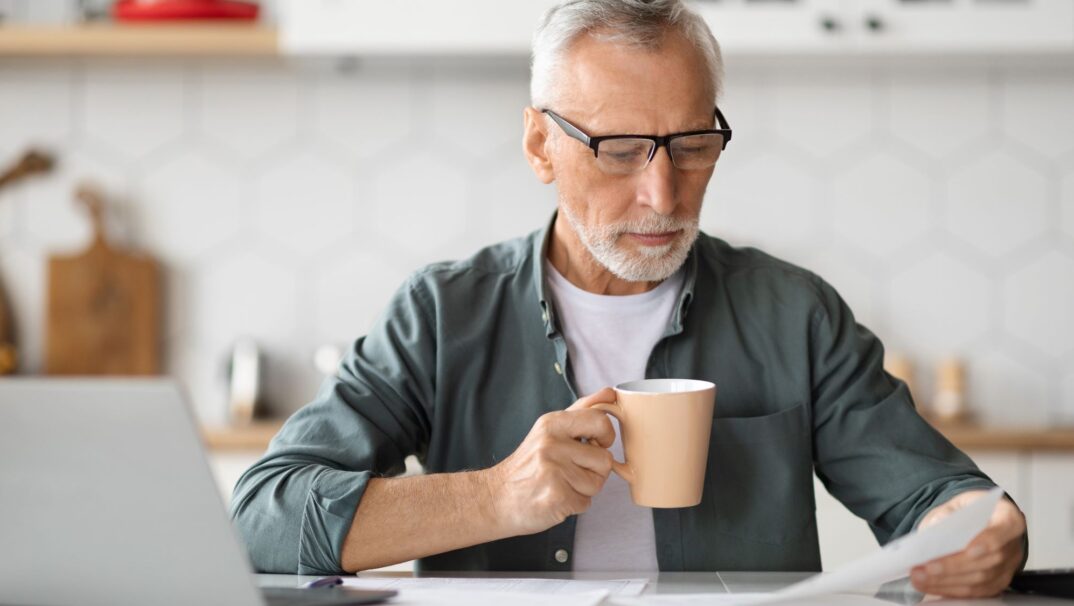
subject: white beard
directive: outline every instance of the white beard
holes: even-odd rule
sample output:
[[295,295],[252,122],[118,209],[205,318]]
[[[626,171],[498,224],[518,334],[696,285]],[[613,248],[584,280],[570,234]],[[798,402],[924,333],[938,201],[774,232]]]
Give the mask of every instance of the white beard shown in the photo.
[[[561,203],[560,208],[580,240],[596,261],[618,278],[631,282],[658,282],[667,279],[682,267],[699,233],[698,220],[686,220],[655,214],[643,220],[603,226],[588,227],[570,210],[567,204]],[[623,233],[640,233],[645,234],[664,233],[682,230],[671,243],[659,246],[639,246],[637,250],[630,250],[618,242]]]

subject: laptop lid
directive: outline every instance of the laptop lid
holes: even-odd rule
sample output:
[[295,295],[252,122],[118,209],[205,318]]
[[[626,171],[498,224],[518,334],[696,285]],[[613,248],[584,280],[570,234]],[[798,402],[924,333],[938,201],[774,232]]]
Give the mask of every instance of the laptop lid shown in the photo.
[[203,452],[197,428],[176,385],[168,380],[70,380],[0,379],[0,603],[109,605],[138,604],[255,606],[262,604],[245,553],[229,521]]

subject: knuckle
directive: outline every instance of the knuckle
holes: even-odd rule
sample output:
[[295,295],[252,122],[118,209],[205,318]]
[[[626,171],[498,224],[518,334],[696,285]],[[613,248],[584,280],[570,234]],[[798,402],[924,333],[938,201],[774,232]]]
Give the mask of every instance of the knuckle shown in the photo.
[[538,418],[534,425],[535,428],[543,432],[547,432],[555,422],[560,412],[548,412],[550,413],[545,413],[538,417]]

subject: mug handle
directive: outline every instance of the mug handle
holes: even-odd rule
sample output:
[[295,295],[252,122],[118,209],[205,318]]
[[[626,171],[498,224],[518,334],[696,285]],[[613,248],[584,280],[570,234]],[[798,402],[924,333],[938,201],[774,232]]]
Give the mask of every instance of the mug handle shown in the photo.
[[[631,468],[624,462],[616,461],[613,456],[612,461],[612,470],[629,484],[634,484],[634,474]],[[596,403],[590,406],[601,410],[615,417],[620,421],[620,432],[622,427],[622,409],[617,403],[613,404],[607,403]]]

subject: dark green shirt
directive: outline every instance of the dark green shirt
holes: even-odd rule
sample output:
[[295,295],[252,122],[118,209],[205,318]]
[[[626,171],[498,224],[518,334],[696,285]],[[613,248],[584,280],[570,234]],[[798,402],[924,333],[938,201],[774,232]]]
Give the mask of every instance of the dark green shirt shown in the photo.
[[[736,248],[702,233],[688,257],[683,290],[662,338],[649,355],[646,378],[702,378],[719,386],[703,498],[697,507],[653,510],[658,562],[666,571],[765,570],[819,571],[821,566],[814,509],[814,472],[835,497],[868,523],[882,544],[908,532],[930,508],[967,489],[992,487],[992,481],[918,415],[905,385],[882,370],[882,343],[856,320],[836,291],[816,275],[751,248]],[[369,478],[401,474],[406,456],[416,454],[429,474],[486,468],[510,456],[542,413],[564,409],[577,399],[565,337],[560,331],[542,270],[551,228],[487,248],[465,261],[434,264],[411,275],[367,336],[357,339],[334,377],[326,380],[314,400],[290,417],[265,454],[237,483],[231,512],[258,571],[312,574],[339,573],[341,548]],[[556,551],[573,552],[575,517],[548,530],[432,556],[418,562],[422,570],[571,570],[571,558],[558,562]],[[406,502],[398,504],[399,515],[408,515]]]

